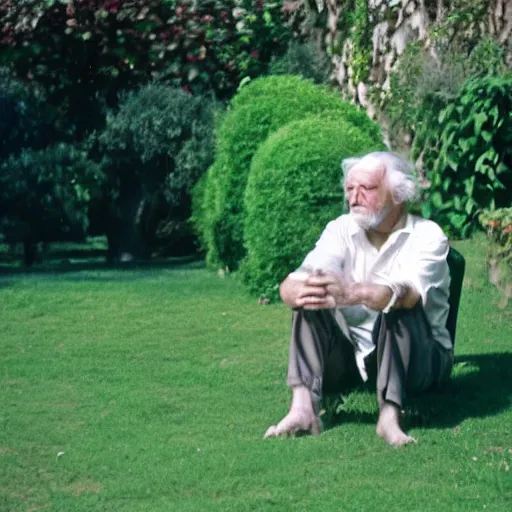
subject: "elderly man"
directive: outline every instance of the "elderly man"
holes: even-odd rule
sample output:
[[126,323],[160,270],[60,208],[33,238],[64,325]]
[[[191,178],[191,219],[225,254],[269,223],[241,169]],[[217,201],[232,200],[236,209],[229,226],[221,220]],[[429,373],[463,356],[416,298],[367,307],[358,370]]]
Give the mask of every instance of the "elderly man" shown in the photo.
[[448,242],[440,227],[434,223],[408,213],[406,205],[418,195],[416,183],[409,164],[396,154],[389,152],[377,152],[343,161],[344,189],[351,212],[329,222],[313,250],[307,255],[300,268],[290,274],[280,285],[282,300],[293,309],[293,319],[287,383],[292,389],[292,400],[289,413],[277,424],[267,430],[265,438],[302,432],[316,434],[322,429],[319,414],[322,393],[345,392],[358,381],[367,381],[369,371],[375,368],[379,409],[377,432],[389,445],[398,446],[416,441],[402,430],[399,420],[400,412],[406,393],[423,391],[441,384],[449,377],[453,363],[453,345],[446,327],[450,278],[447,264]]

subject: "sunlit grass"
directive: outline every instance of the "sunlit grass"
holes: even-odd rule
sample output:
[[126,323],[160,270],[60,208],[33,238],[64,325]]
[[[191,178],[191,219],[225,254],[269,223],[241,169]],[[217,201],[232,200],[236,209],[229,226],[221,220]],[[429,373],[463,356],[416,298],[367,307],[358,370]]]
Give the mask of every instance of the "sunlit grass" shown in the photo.
[[261,306],[232,278],[221,279],[199,268],[107,270],[4,276],[0,282],[0,323],[2,330],[0,349],[0,510],[112,511],[377,510],[508,510],[512,501],[512,378],[512,311],[499,309],[500,294],[487,284],[483,246],[477,241],[456,245],[466,255],[468,267],[459,318],[455,375],[445,392],[414,401],[409,405],[406,423],[419,445],[393,450],[375,436],[375,396],[363,390],[350,396],[340,421],[317,438],[261,440],[267,426],[285,414],[289,399],[285,381],[290,317],[283,305]]

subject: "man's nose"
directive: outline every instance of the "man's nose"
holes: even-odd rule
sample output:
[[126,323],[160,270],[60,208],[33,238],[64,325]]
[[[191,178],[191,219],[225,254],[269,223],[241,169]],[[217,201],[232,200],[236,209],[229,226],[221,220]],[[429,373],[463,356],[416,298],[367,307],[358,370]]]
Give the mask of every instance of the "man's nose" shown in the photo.
[[356,205],[358,204],[359,190],[358,188],[354,188],[349,195],[349,205],[352,206]]

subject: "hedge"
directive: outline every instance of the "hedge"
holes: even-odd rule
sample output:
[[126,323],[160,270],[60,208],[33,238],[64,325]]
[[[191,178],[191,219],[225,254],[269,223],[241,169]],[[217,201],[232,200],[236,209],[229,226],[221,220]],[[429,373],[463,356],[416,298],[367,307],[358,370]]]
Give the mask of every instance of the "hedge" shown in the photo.
[[247,254],[241,269],[242,278],[252,291],[263,297],[274,299],[278,298],[278,286],[288,273],[297,267],[318,238],[327,223],[341,214],[343,206],[343,194],[340,184],[341,171],[340,166],[341,159],[385,148],[379,140],[363,132],[348,122],[337,119],[326,119],[322,116],[311,116],[303,120],[288,124],[274,134],[260,147],[253,160],[245,194],[245,219],[244,242]]
[[324,113],[326,117],[350,122],[365,132],[374,140],[381,140],[380,127],[369,119],[366,113],[355,106],[342,100],[338,93],[299,77],[282,75],[260,78],[243,87],[233,100],[231,107],[220,124],[217,136],[217,158],[223,159],[225,163],[222,173],[218,173],[216,211],[210,213],[212,220],[210,227],[214,232],[204,237],[210,240],[215,240],[215,246],[209,245],[207,249],[208,253],[217,253],[222,265],[235,270],[246,253],[243,244],[244,211],[243,199],[249,171],[253,157],[260,145],[271,134],[290,122],[302,119],[309,115]]

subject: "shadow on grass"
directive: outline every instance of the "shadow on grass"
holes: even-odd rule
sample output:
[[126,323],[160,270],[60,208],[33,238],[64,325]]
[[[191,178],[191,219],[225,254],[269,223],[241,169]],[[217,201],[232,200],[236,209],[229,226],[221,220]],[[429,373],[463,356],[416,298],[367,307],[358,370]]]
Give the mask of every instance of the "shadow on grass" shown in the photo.
[[[456,356],[454,370],[451,377],[442,390],[431,391],[418,396],[411,397],[405,408],[404,427],[443,428],[455,427],[468,418],[487,417],[497,415],[512,405],[512,380],[510,376],[512,365],[512,353],[493,353],[489,354],[466,355]],[[355,409],[348,406],[346,410],[332,416],[327,422],[327,428],[332,428],[340,423],[359,422],[376,424],[377,414]],[[374,399],[376,394],[365,386],[363,393],[372,393]]]
[[[58,262],[50,261],[28,268],[22,266],[0,265],[0,287],[6,287],[10,285],[14,276],[44,276],[76,281],[88,280],[95,281],[104,281],[117,280],[124,277],[128,279],[136,279],[137,275],[130,271],[142,271],[141,276],[150,271],[164,269],[188,269],[205,267],[201,255],[191,255],[191,256],[118,263],[108,263],[104,261],[98,261],[84,260],[76,262],[71,262],[66,260]],[[121,278],[119,274],[127,271],[126,275]]]

